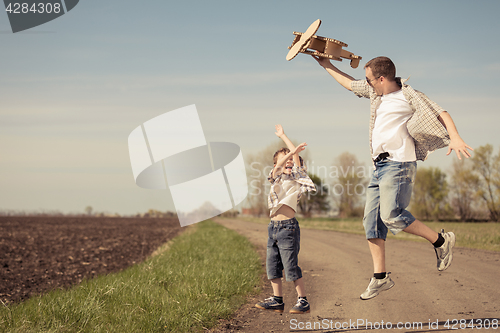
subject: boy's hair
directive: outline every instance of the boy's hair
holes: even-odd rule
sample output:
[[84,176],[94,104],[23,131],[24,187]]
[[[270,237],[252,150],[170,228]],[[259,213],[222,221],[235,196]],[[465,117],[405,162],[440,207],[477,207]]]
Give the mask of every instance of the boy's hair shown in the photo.
[[287,147],[283,147],[274,153],[273,158],[273,162],[275,166],[277,163],[278,155],[281,153],[285,154],[285,155],[289,153],[290,151]]
[[383,56],[373,58],[373,59],[367,62],[364,68],[370,68],[375,78],[382,76],[390,81],[395,81],[396,69],[394,64],[390,58]]
[[[275,152],[274,156],[273,157],[273,163],[276,164],[277,162],[277,158],[280,153],[284,153],[285,155],[289,153],[291,151],[288,148],[284,147]],[[302,157],[300,156],[299,155],[300,165],[300,166],[304,166],[304,162]]]

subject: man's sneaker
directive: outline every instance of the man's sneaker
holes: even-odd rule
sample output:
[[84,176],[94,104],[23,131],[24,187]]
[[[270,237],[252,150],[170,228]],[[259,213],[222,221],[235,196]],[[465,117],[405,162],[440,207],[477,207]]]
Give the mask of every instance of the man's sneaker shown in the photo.
[[453,256],[452,255],[452,248],[454,247],[456,238],[454,233],[450,232],[444,233],[444,229],[442,229],[441,234],[445,241],[442,246],[438,248],[434,248],[437,258],[437,268],[439,271],[443,271],[447,269],[451,264]]
[[276,301],[275,297],[270,297],[259,303],[255,304],[255,308],[256,307],[261,309],[272,310],[276,312],[283,313],[284,309],[284,302],[280,303]]
[[367,300],[373,298],[378,295],[381,291],[384,291],[389,289],[393,287],[395,283],[394,282],[389,276],[390,273],[386,273],[386,277],[383,279],[377,279],[374,277],[372,277],[369,284],[367,288],[359,297],[363,300]]
[[310,305],[306,299],[300,298],[299,298],[296,304],[289,312],[295,314],[309,313],[310,311]]

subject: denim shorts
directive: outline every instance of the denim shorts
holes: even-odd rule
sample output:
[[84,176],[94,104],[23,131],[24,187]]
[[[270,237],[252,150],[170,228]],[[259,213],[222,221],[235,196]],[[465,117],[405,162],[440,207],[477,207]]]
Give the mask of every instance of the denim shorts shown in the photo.
[[268,226],[268,234],[267,253],[266,266],[268,279],[283,278],[283,269],[285,272],[286,281],[294,281],[302,277],[302,273],[301,269],[298,265],[298,255],[300,248],[300,230],[298,221],[294,218],[286,220],[278,221],[271,220]]
[[375,169],[367,189],[366,203],[365,208],[363,222],[367,239],[376,238],[386,239],[388,229],[395,235],[410,225],[415,219],[411,213],[405,209],[410,202],[413,187],[416,173],[416,162],[398,162],[385,159],[375,163]]

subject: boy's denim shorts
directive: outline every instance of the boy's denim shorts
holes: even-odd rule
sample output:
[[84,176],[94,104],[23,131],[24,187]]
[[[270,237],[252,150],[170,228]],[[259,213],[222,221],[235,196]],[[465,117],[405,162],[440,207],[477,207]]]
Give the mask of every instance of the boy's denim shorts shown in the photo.
[[300,230],[298,221],[294,218],[286,220],[278,221],[271,221],[268,227],[268,232],[267,255],[266,266],[268,278],[269,279],[283,278],[283,269],[285,272],[286,281],[294,281],[302,277],[302,273],[301,269],[298,265],[298,255],[300,248]]
[[415,219],[411,213],[405,209],[410,202],[413,187],[416,173],[416,162],[398,162],[385,159],[375,163],[375,169],[367,189],[366,203],[365,208],[363,222],[367,239],[375,238],[386,239],[388,229],[395,235],[410,225]]

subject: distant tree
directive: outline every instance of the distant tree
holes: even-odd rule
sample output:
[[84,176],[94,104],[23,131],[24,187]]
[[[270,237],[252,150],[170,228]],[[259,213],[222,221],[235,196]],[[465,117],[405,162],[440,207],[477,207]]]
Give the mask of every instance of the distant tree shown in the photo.
[[176,216],[176,213],[171,212],[169,211],[165,211],[165,212],[153,209],[149,209],[146,213],[140,214],[138,215],[142,217],[153,218],[170,218]]
[[356,156],[348,152],[344,152],[335,159],[330,174],[333,179],[332,188],[330,191],[339,210],[339,215],[342,217],[358,217],[363,215],[363,205],[368,181],[367,176],[367,171],[364,165],[357,160]]
[[328,200],[329,191],[328,190],[328,186],[324,184],[321,178],[313,174],[307,173],[315,185],[317,191],[304,193],[298,205],[298,209],[301,214],[306,217],[310,217],[315,213],[321,213],[329,210],[330,206]]
[[439,168],[430,167],[417,169],[410,211],[419,218],[425,220],[448,218],[451,214],[451,208],[447,202],[448,192],[449,191],[446,179],[446,174],[442,172]]
[[490,214],[490,219],[494,221],[500,221],[500,152],[495,157],[493,154],[493,145],[488,144],[475,149],[473,157],[471,158],[474,168],[474,172],[479,176],[479,186],[477,194],[485,201]]
[[450,187],[450,191],[451,205],[456,215],[458,215],[462,221],[469,221],[481,218],[481,204],[478,200],[482,199],[477,195],[480,180],[478,175],[473,170],[473,165],[470,159],[461,159],[463,160],[454,159],[451,176]]
[[87,206],[84,211],[85,211],[85,213],[89,216],[91,216],[93,211],[93,208],[91,206]]
[[229,210],[220,214],[220,216],[229,218],[233,218],[238,216],[239,212],[236,210],[232,209],[230,210]]

